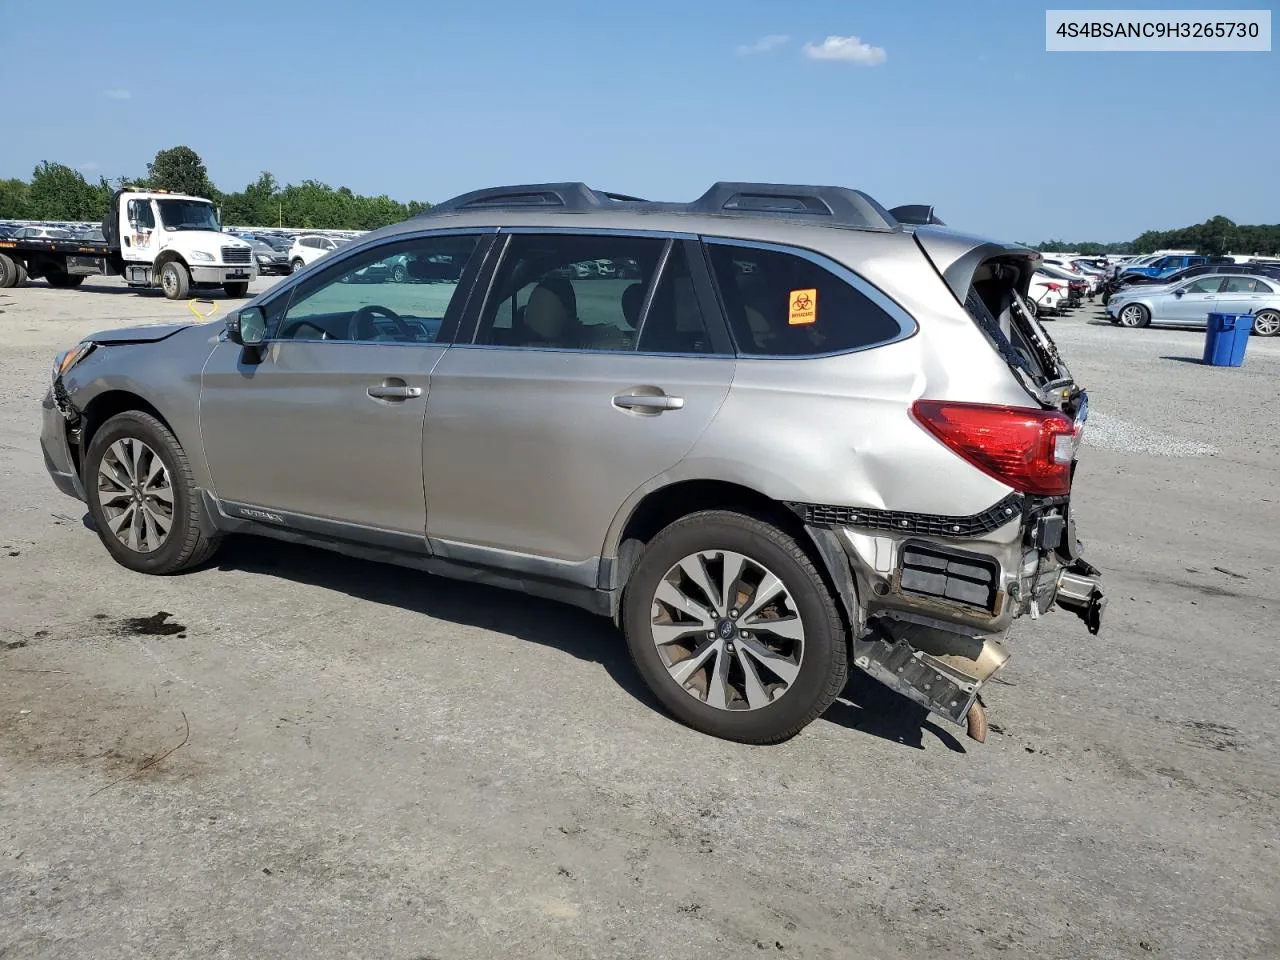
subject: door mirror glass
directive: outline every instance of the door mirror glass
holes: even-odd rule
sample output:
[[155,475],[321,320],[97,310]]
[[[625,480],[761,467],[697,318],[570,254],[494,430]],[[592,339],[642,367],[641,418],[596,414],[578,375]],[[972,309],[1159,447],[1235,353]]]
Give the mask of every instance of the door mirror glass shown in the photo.
[[266,338],[266,320],[264,312],[261,307],[247,307],[230,317],[227,324],[228,338],[233,342],[243,346],[255,346],[264,342]]
[[1175,291],[1175,297],[1181,298],[1187,291],[1184,289],[1179,289]]

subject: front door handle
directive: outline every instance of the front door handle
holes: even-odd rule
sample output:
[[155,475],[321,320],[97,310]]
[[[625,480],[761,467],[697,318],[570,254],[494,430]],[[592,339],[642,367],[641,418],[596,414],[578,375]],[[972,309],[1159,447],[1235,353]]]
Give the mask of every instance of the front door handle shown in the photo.
[[613,404],[624,409],[632,409],[656,412],[681,409],[684,405],[684,398],[662,394],[621,394],[613,397]]
[[373,399],[394,400],[402,400],[420,397],[422,393],[422,388],[403,384],[382,384],[367,387],[367,395]]

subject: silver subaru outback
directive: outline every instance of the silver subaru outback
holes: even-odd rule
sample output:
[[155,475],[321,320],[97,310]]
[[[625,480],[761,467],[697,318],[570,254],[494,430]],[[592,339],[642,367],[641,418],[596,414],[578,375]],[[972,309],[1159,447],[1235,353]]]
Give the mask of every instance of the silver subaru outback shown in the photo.
[[673,717],[708,734],[756,744],[786,740],[821,715],[843,688],[851,664],[983,740],[986,724],[978,692],[1009,656],[999,641],[1015,618],[1066,608],[1097,633],[1105,603],[1097,571],[1082,558],[1069,499],[1088,402],[1024,299],[1037,253],[948,230],[926,206],[886,209],[861,191],[832,187],[718,183],[694,203],[654,203],[565,182],[478,190],[367,236],[285,280],[221,322],[113,330],[88,337],[55,361],[40,442],[55,485],[86,504],[103,546],[124,567],[168,575],[206,562],[227,533],[273,536],[563,600],[615,619],[643,678]]

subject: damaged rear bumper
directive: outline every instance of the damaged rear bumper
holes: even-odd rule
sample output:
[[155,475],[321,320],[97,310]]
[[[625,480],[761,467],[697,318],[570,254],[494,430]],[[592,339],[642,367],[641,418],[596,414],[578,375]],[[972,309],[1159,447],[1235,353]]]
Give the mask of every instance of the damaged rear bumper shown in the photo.
[[1016,618],[1029,614],[1035,619],[1058,607],[1077,615],[1093,635],[1099,632],[1107,603],[1099,572],[1081,558],[1066,498],[1029,498],[1015,494],[973,517],[936,517],[879,511],[794,505],[820,549],[845,604],[853,630],[852,657],[855,665],[891,688],[954,723],[968,726],[970,735],[980,740],[985,736],[985,721],[978,697],[981,687],[1003,667],[1009,656],[1000,641]]

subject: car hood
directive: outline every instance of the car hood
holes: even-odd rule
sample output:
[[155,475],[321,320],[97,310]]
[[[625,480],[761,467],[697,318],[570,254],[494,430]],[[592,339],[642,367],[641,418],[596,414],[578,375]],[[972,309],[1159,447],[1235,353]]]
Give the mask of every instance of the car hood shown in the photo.
[[185,329],[195,325],[192,323],[174,323],[132,327],[115,329],[98,332],[84,338],[84,340],[100,344],[119,344],[156,342],[164,340]]

